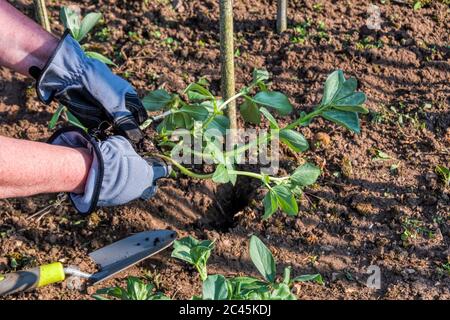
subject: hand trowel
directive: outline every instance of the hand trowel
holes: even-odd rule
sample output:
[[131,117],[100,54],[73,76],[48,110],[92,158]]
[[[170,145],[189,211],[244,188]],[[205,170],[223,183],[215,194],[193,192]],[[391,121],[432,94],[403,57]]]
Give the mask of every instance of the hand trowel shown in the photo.
[[90,258],[98,265],[99,271],[93,274],[89,274],[72,267],[64,267],[62,263],[58,262],[39,266],[31,269],[0,275],[0,296],[25,291],[63,281],[69,276],[74,276],[87,279],[88,283],[93,285],[105,280],[145,259],[154,255],[170,246],[176,238],[176,232],[168,230],[154,230],[141,232],[120,240],[89,254]]

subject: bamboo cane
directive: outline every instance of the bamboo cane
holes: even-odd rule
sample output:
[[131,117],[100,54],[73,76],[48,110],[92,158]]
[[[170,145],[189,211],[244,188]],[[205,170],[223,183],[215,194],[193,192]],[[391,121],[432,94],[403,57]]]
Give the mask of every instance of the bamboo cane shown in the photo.
[[[233,38],[234,34],[233,25],[233,0],[220,0],[220,36],[221,58],[221,87],[223,99],[224,101],[235,95],[235,83],[234,60],[234,49]],[[230,122],[231,133],[229,137],[231,142],[233,146],[236,141],[237,118],[236,111],[236,104],[233,100],[228,106],[227,112]]]
[[277,31],[279,34],[284,32],[287,28],[287,0],[277,0]]

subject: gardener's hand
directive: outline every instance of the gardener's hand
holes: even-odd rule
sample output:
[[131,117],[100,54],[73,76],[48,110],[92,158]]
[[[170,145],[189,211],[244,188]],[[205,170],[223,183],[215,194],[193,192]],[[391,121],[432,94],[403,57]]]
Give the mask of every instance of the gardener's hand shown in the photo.
[[171,168],[164,163],[155,159],[144,159],[137,154],[128,140],[121,136],[113,136],[104,141],[98,141],[78,128],[71,127],[59,130],[50,138],[49,143],[73,148],[88,148],[93,158],[91,167],[86,182],[83,194],[70,193],[70,197],[77,210],[82,214],[88,214],[98,206],[111,206],[123,204],[138,198],[147,199],[154,195],[156,191],[156,181],[160,178],[168,176]]
[[31,67],[30,72],[37,80],[36,88],[40,100],[47,104],[55,99],[64,105],[88,128],[96,128],[104,121],[111,123],[123,135],[135,142],[139,141],[143,136],[138,126],[147,119],[147,113],[133,87],[126,81],[118,76],[114,75],[106,65],[98,60],[87,57],[78,43],[66,32],[45,67],[41,70],[37,67]]

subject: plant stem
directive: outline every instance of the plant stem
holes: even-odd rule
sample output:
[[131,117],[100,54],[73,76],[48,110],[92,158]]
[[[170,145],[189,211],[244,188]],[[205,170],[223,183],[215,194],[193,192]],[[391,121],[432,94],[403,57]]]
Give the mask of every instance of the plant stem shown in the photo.
[[304,123],[321,114],[323,110],[329,107],[326,104],[325,106],[319,105],[319,107],[315,108],[317,109],[305,115],[305,116],[298,119],[292,123],[285,127],[285,129],[292,129]]
[[49,21],[46,7],[45,0],[34,0],[35,12],[36,10],[36,16],[38,20],[41,25],[46,31],[51,32],[51,29]]
[[[234,38],[233,23],[233,0],[220,0],[219,4],[220,12],[220,37],[221,59],[221,77],[222,82],[221,85],[222,95],[224,100],[228,100],[235,95],[235,83],[234,60],[234,47],[233,42]],[[237,121],[236,104],[234,100],[230,100],[228,107],[228,115],[230,122],[231,133],[230,138],[233,146],[236,140]]]
[[[246,94],[243,92],[239,92],[239,93],[234,95],[218,106],[217,111],[210,115],[204,123],[203,126],[203,127],[205,130],[214,119],[217,114],[222,111],[225,107],[238,98]],[[230,123],[230,127],[231,129],[231,125]]]
[[156,121],[158,121],[164,118],[169,115],[174,113],[174,110],[168,110],[163,113],[153,117],[150,117],[144,122],[140,125],[140,129],[143,130],[147,128],[150,124]]
[[238,98],[246,94],[244,93],[246,92],[242,92],[242,91],[230,97],[218,107],[218,108],[219,111],[223,110],[225,106],[226,106]]
[[[244,171],[236,170],[229,170],[228,173],[233,174],[244,176],[246,176],[261,180],[263,179],[263,175],[257,173]],[[283,177],[277,177],[269,176],[269,180],[275,182],[281,182],[285,180],[289,179],[289,176]]]
[[284,32],[287,28],[287,0],[277,0],[277,32],[280,34]]
[[266,132],[265,134],[250,142],[233,150],[225,152],[224,157],[225,158],[227,158],[231,156],[231,155],[235,156],[242,153],[246,151],[252,147],[256,145],[258,145],[263,142],[265,142],[271,139],[272,135],[268,136],[268,135]]
[[[151,156],[158,157],[171,163],[184,174],[193,178],[200,179],[211,179],[214,174],[198,174],[193,172],[185,167],[175,160],[165,155],[149,153],[145,155]],[[256,179],[263,180],[264,176],[261,174],[251,172],[236,170],[229,170],[228,173],[238,175],[251,177]],[[283,177],[278,177],[268,176],[270,181],[277,183],[279,183],[288,179],[289,179],[289,176]]]
[[167,161],[171,163],[180,170],[180,172],[184,174],[193,178],[200,179],[208,179],[212,178],[213,174],[198,174],[193,172],[182,165],[175,160],[167,156],[160,154],[154,154],[150,153],[146,155],[158,157]]

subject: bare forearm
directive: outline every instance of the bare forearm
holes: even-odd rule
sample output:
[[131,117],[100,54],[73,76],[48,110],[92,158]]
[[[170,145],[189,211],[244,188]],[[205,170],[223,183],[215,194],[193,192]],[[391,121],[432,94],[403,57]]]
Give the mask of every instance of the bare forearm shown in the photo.
[[0,198],[17,197],[25,196],[42,193],[61,192],[69,192],[82,193],[84,189],[84,185],[91,165],[92,158],[87,149],[76,149],[52,145],[44,143],[21,140],[3,137],[0,136]]
[[36,66],[42,69],[57,46],[58,40],[51,34],[46,31],[38,24],[17,10],[5,0],[0,0],[0,65],[5,66],[23,74],[28,76],[30,66]]

